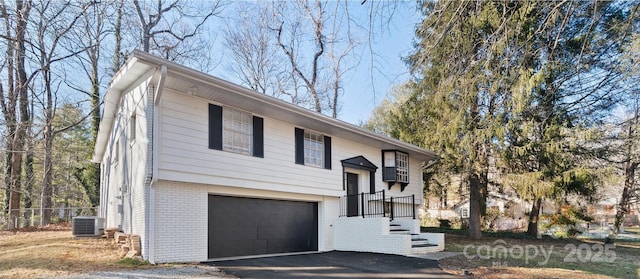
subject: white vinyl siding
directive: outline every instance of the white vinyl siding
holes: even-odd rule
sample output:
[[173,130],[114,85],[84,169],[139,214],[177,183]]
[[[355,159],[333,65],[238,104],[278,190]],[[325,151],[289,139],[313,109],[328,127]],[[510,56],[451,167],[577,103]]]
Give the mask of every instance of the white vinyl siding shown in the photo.
[[324,167],[324,142],[323,140],[324,136],[316,133],[305,131],[304,134],[304,161],[305,165],[309,165],[319,167]]
[[251,155],[252,151],[252,130],[253,132],[252,117],[250,114],[226,107],[223,107],[223,150],[241,154]]
[[[295,164],[295,138],[292,132],[297,126],[293,124],[280,121],[264,116],[264,159],[228,152],[219,152],[208,148],[208,105],[211,101],[178,93],[170,89],[165,89],[161,104],[159,126],[159,144],[158,179],[205,184],[213,183],[230,187],[267,190],[295,193],[331,196],[338,197],[344,195],[342,167],[335,167],[331,170]],[[332,166],[341,166],[341,160],[361,155],[373,162],[381,162],[381,148],[360,143],[332,136]],[[379,168],[375,175],[377,191],[385,189],[388,196],[406,196],[414,194],[418,204],[422,203],[421,162],[409,157],[409,168],[410,184],[402,193],[398,185],[389,190],[387,184],[382,179],[382,172]]]

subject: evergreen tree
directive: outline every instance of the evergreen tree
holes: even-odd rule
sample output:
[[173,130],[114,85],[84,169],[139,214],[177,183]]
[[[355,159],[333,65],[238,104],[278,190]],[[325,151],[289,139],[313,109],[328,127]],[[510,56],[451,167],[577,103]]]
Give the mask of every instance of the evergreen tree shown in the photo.
[[441,165],[451,175],[461,175],[469,187],[470,211],[469,229],[471,238],[480,238],[481,219],[488,187],[490,169],[501,167],[504,182],[514,187],[520,195],[532,201],[529,234],[537,235],[537,220],[542,200],[576,194],[589,196],[593,193],[596,174],[586,163],[593,152],[589,149],[590,133],[611,110],[620,91],[621,75],[617,61],[637,23],[634,6],[623,2],[541,1],[425,1],[420,3],[425,18],[416,31],[416,50],[407,60],[416,78],[414,92],[402,106],[395,118],[396,134],[399,138],[439,152],[442,156]]
[[502,120],[504,112],[501,105],[504,101],[506,92],[502,87],[502,76],[510,61],[502,58],[506,51],[505,38],[493,35],[503,29],[502,20],[508,2],[498,3],[484,1],[432,2],[422,2],[422,10],[426,17],[416,32],[419,42],[416,46],[416,52],[408,58],[408,62],[418,78],[414,93],[404,105],[400,138],[439,152],[442,156],[441,163],[449,174],[461,175],[468,186],[470,203],[469,236],[475,239],[481,238],[481,216],[485,210],[485,203],[489,181],[488,177],[493,146],[502,136]]

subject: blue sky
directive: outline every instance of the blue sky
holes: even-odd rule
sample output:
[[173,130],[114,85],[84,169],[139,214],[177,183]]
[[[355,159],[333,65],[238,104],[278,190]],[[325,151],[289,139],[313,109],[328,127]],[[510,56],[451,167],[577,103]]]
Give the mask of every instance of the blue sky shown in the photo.
[[349,123],[356,124],[367,120],[371,112],[379,102],[388,96],[392,87],[402,83],[409,78],[408,68],[401,59],[411,53],[415,26],[420,20],[420,14],[415,9],[415,4],[405,3],[397,6],[398,10],[392,19],[391,23],[386,30],[380,30],[377,34],[377,40],[373,42],[372,48],[376,56],[374,63],[375,68],[371,72],[370,56],[366,55],[363,60],[352,72],[352,77],[345,79],[345,91],[341,102],[342,108],[339,114],[338,118]]
[[[339,103],[340,109],[338,119],[354,124],[358,124],[367,120],[372,110],[387,96],[394,85],[401,84],[409,78],[408,69],[401,59],[411,52],[415,24],[419,22],[421,18],[414,2],[396,2],[395,6],[396,10],[388,25],[381,29],[374,30],[372,35],[373,41],[371,45],[374,56],[372,61],[369,47],[363,44],[359,49],[361,57],[360,62],[344,76],[342,81],[344,90]],[[233,82],[240,83],[234,75],[228,71],[229,68],[224,66],[226,61],[223,46],[223,33],[216,34],[215,52],[221,56],[213,59],[221,59],[220,64],[210,73]],[[352,16],[366,22],[369,18],[369,8],[358,1],[349,3],[352,7]],[[364,37],[359,39],[364,42]]]

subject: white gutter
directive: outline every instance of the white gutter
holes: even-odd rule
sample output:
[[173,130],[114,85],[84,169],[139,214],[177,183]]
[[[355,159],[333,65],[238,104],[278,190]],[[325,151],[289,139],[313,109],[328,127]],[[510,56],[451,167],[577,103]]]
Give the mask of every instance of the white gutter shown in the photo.
[[98,133],[94,147],[94,154],[91,162],[100,163],[104,154],[109,137],[113,127],[116,114],[122,92],[124,88],[116,87],[119,81],[123,80],[127,71],[135,65],[139,60],[135,57],[131,57],[117,72],[112,79],[104,98],[103,114],[100,121]]
[[155,265],[155,251],[154,247],[155,239],[155,185],[157,184],[158,176],[158,164],[157,162],[159,154],[158,141],[159,137],[157,128],[159,124],[159,106],[164,88],[164,83],[166,79],[167,69],[166,65],[161,65],[159,72],[159,79],[154,91],[153,104],[148,105],[151,115],[148,119],[147,123],[150,127],[151,132],[150,134],[151,138],[148,142],[151,146],[151,151],[147,155],[147,169],[150,169],[147,179],[149,187],[149,220],[147,230],[148,240],[147,247],[149,250],[149,262]]
[[439,156],[433,152],[408,143],[403,142],[393,138],[377,134],[357,126],[351,124],[286,102],[264,94],[257,94],[253,91],[247,88],[241,86],[178,64],[174,62],[168,61],[150,54],[138,51],[134,51],[133,56],[137,58],[141,63],[160,65],[166,65],[172,73],[215,87],[224,89],[250,99],[271,105],[282,111],[286,111],[292,114],[306,118],[311,117],[316,121],[362,136],[370,138],[403,148],[409,151],[418,153],[435,159]]
[[166,80],[167,68],[165,65],[161,65],[160,70],[160,75],[157,86],[156,87],[156,91],[154,97],[154,105],[159,105],[163,91],[165,80]]

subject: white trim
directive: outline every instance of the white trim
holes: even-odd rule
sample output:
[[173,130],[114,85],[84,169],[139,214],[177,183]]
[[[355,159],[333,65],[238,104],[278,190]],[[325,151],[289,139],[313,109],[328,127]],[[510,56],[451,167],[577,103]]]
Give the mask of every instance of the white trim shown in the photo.
[[[126,72],[157,67],[166,66],[168,73],[196,81],[236,96],[238,98],[263,104],[271,110],[285,114],[295,125],[308,126],[303,124],[308,123],[315,127],[326,127],[326,131],[337,136],[345,136],[353,141],[370,140],[380,143],[382,149],[399,149],[406,152],[422,161],[428,161],[439,157],[434,152],[385,136],[374,133],[365,129],[283,101],[263,94],[257,94],[249,89],[178,64],[140,51],[134,51],[130,59],[110,84],[110,90],[128,86],[133,81],[120,77]],[[101,155],[104,151],[110,128],[106,128],[100,133],[96,142],[96,155]],[[105,105],[104,115],[108,115],[116,108]],[[105,100],[110,99],[112,94],[108,92]]]
[[155,190],[154,190],[156,182],[153,179],[149,187],[149,214],[148,227],[149,225],[148,242],[149,256],[148,261],[152,264],[156,264],[155,257],[155,199]]
[[287,256],[298,255],[317,254],[319,253],[323,253],[326,251],[308,251],[306,252],[297,252],[287,253],[265,254],[256,255],[244,256],[228,257],[218,258],[211,258],[206,261],[212,262],[223,261],[233,260],[250,259],[260,258],[273,257]]
[[160,70],[160,76],[156,87],[156,91],[154,95],[154,105],[158,105],[160,104],[164,86],[165,80],[166,80],[167,68],[165,65],[161,65]]

